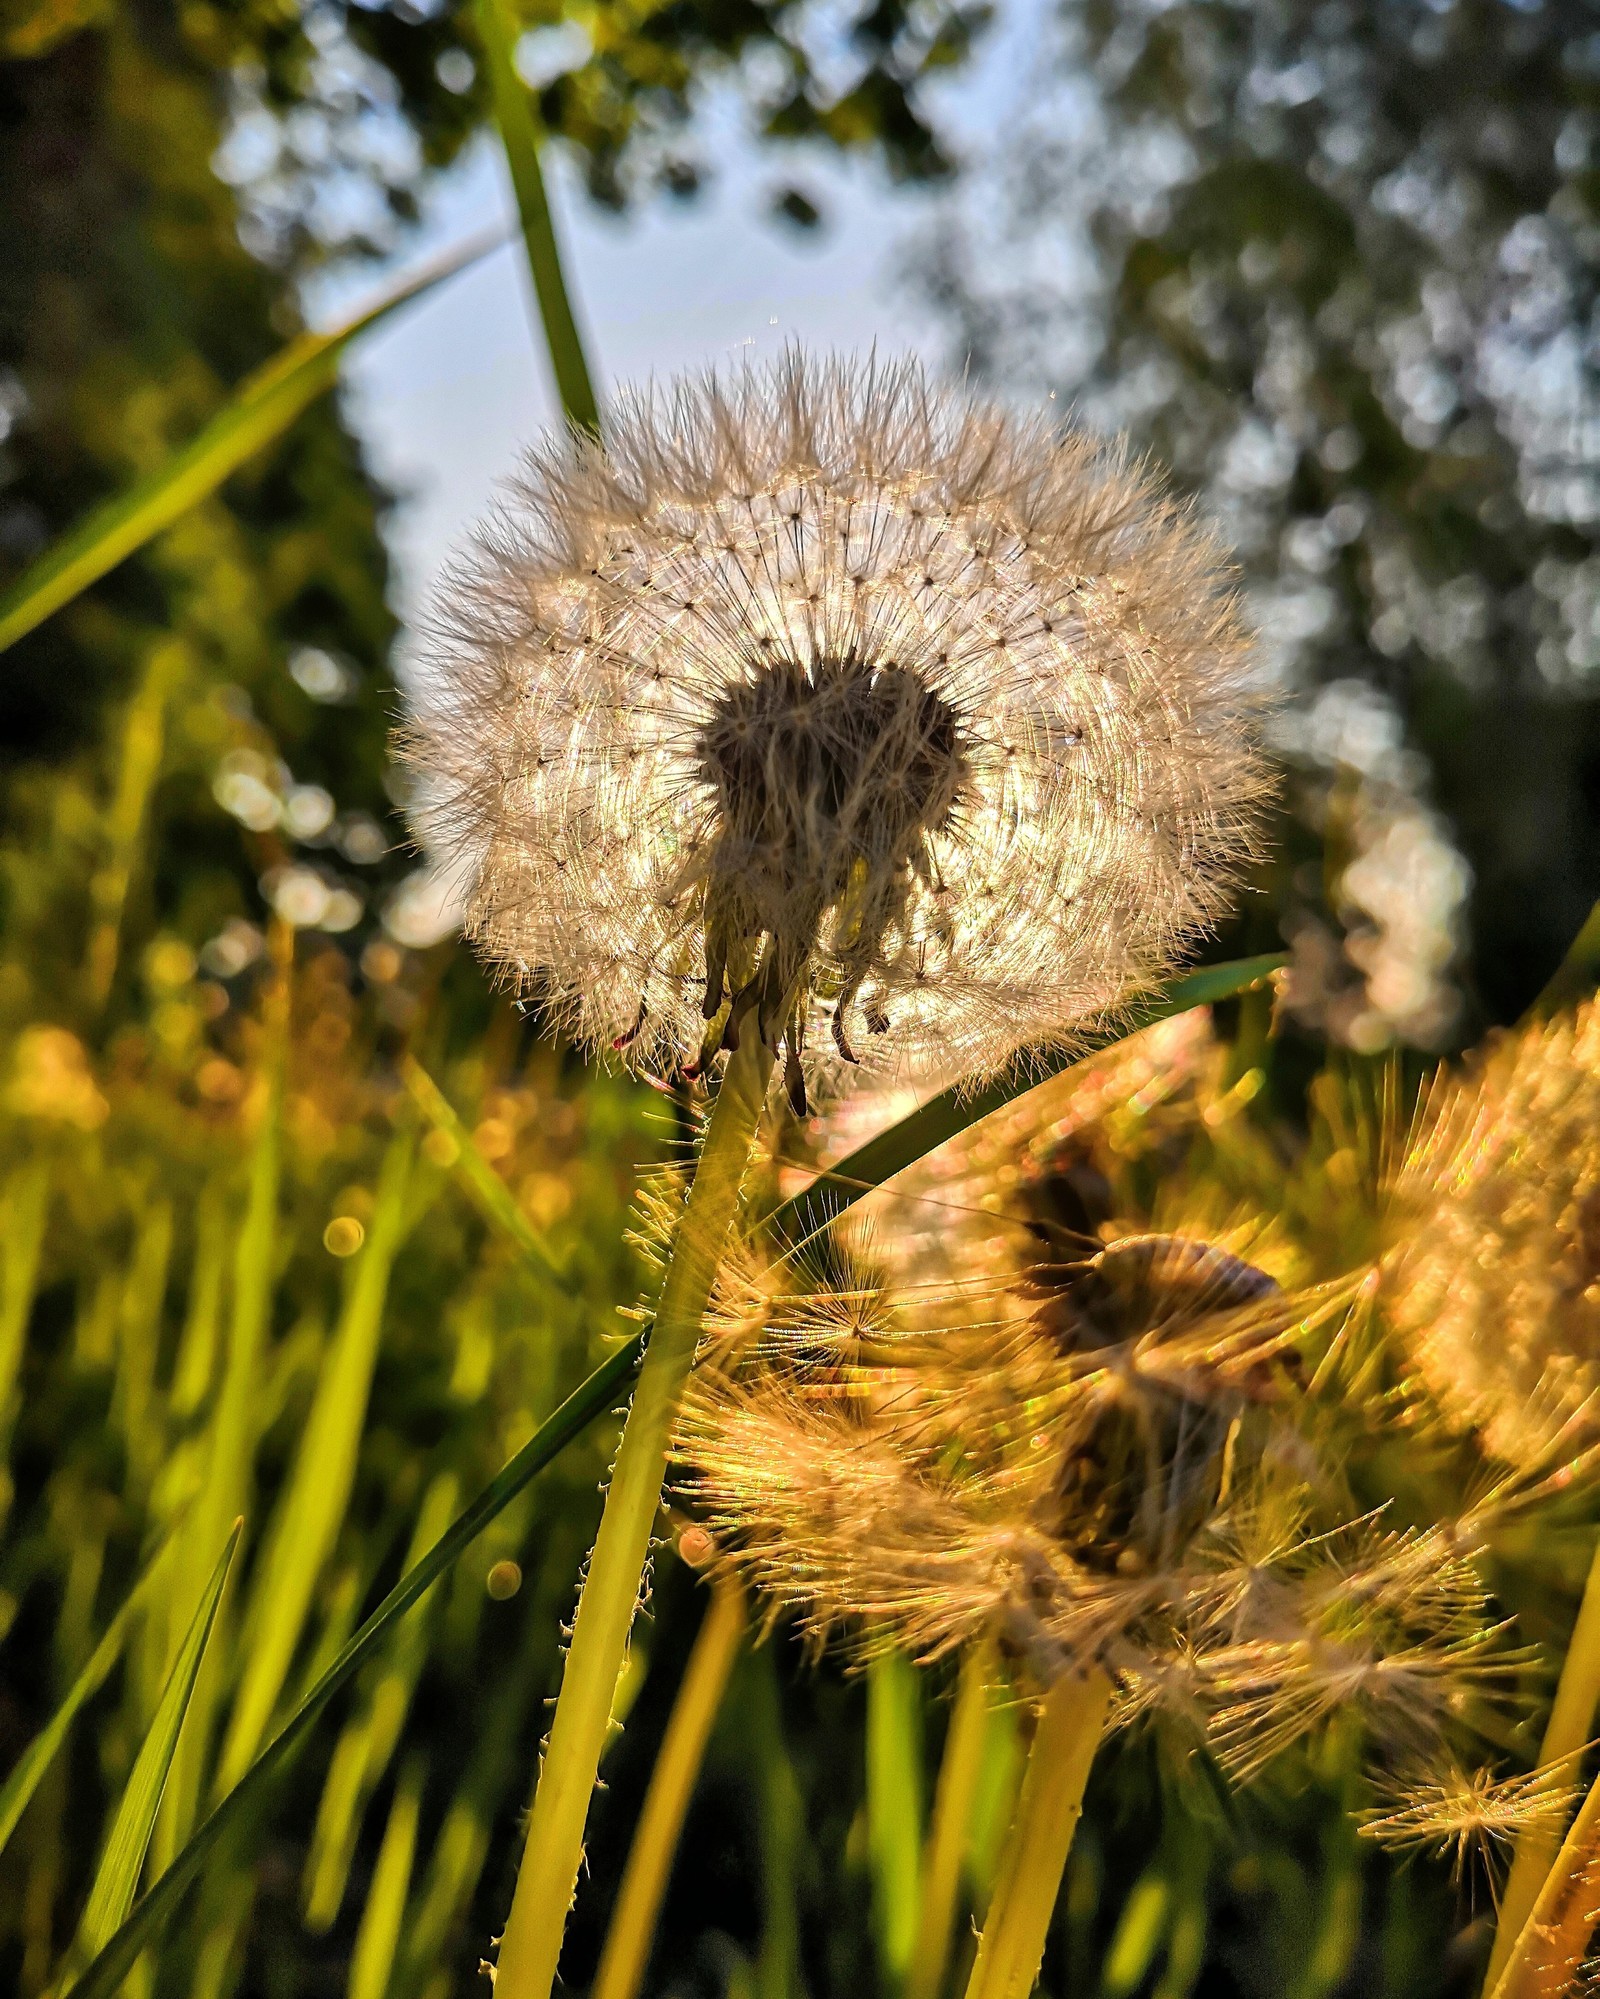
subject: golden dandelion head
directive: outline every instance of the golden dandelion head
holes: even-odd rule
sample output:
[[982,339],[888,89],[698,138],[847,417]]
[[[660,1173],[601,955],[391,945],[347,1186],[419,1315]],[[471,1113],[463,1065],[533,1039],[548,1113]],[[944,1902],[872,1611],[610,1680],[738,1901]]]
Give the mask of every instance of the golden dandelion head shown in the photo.
[[930,383],[918,364],[814,362],[793,351],[769,371],[691,379],[619,401],[600,443],[570,435],[538,447],[452,577],[416,671],[407,748],[420,776],[419,829],[465,888],[471,934],[514,981],[545,979],[578,1034],[652,1065],[691,1065],[734,1043],[749,1013],[787,1040],[790,1087],[840,1061],[907,1073],[993,1070],[1024,1044],[1057,1042],[1167,969],[1219,915],[1251,851],[1263,792],[1245,633],[1217,543],[1121,452]]
[[1463,1424],[1477,1429],[1490,1451],[1513,1462],[1538,1457],[1567,1425],[1593,1435],[1600,1378],[1600,1002],[1590,1002],[1575,1013],[1529,1028],[1502,1042],[1475,1076],[1441,1082],[1401,1166],[1394,1190],[1394,1245],[1384,1260],[1383,1285],[1391,1323],[1434,1398]]
[[728,1367],[703,1367],[692,1386],[676,1449],[689,1474],[683,1497],[705,1517],[720,1554],[813,1637],[933,1659],[987,1635],[1026,1689],[1099,1665],[1114,1676],[1119,1724],[1146,1717],[1176,1724],[1189,1748],[1203,1740],[1227,1774],[1247,1782],[1307,1737],[1334,1726],[1358,1728],[1386,1759],[1439,1757],[1476,1732],[1485,1704],[1506,1700],[1528,1660],[1508,1646],[1474,1562],[1479,1549],[1453,1528],[1393,1529],[1355,1504],[1341,1476],[1339,1447],[1285,1353],[1288,1300],[1241,1258],[1204,1242],[1144,1238],[1113,1246],[1086,1265],[1114,1302],[1096,1292],[1075,1328],[1069,1303],[1051,1318],[896,1331],[894,1292],[880,1286],[850,1335],[826,1300],[786,1299],[779,1325]]

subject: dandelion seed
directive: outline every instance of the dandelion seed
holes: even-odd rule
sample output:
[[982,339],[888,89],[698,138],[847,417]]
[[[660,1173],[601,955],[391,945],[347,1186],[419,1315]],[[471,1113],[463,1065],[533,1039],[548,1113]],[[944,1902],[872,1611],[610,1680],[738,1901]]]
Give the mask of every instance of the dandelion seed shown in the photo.
[[1501,1779],[1489,1768],[1468,1769],[1453,1759],[1437,1765],[1422,1765],[1379,1784],[1380,1803],[1363,1817],[1359,1830],[1365,1837],[1397,1851],[1420,1851],[1451,1858],[1453,1875],[1459,1880],[1470,1862],[1490,1867],[1527,1831],[1564,1826],[1582,1791],[1560,1780],[1559,1772],[1543,1769]]
[[548,977],[567,1025],[643,1067],[704,1064],[748,1028],[784,1039],[790,1096],[843,1062],[905,1073],[993,1071],[1022,1045],[1057,1043],[1164,972],[1219,915],[1252,850],[1265,781],[1256,750],[1245,633],[1215,543],[1120,453],[931,385],[916,365],[813,363],[793,352],[772,371],[689,381],[617,405],[600,446],[574,437],[539,448],[452,582],[415,680],[408,750],[423,779],[422,829],[438,862],[465,886],[470,933],[515,984]]

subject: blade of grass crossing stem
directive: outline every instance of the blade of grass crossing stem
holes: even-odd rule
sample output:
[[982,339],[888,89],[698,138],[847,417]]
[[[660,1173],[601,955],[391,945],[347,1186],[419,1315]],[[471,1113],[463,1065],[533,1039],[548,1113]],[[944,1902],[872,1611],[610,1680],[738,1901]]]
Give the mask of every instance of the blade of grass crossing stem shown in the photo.
[[[72,1999],[110,1999],[146,1941],[154,1935],[224,1835],[261,1808],[272,1784],[296,1754],[324,1706],[379,1649],[393,1625],[558,1452],[607,1409],[630,1382],[643,1356],[645,1334],[634,1336],[585,1380],[478,1496],[434,1548],[395,1587],[363,1625],[236,1786],[217,1805],[72,1990]],[[863,1148],[848,1176],[850,1199],[857,1198],[870,1171],[878,1172],[874,1185],[944,1141],[938,1122],[913,1112],[908,1133],[895,1126],[873,1158],[864,1158],[878,1143]],[[1282,959],[1262,958],[1213,969],[1167,987],[1162,1002],[1168,1014],[1232,995],[1270,975]],[[784,1205],[791,1217],[813,1190]],[[1131,1033],[1154,1016],[1147,1015],[1129,1027]]]
[[397,1583],[298,1707],[241,1780],[219,1802],[71,1990],[72,1999],[112,1999],[139,1952],[155,1934],[221,1841],[262,1811],[275,1779],[287,1768],[327,1703],[384,1644],[394,1626],[486,1527],[563,1448],[617,1401],[639,1366],[645,1340],[642,1333],[634,1336],[580,1385],[467,1508],[423,1560]]
[[211,1572],[128,1779],[81,1921],[74,1953],[83,1958],[98,1952],[118,1929],[133,1901],[178,1739],[242,1527],[236,1522]]
[[475,240],[457,253],[400,282],[371,306],[330,333],[304,333],[236,388],[225,405],[194,439],[135,485],[99,506],[36,561],[0,599],[0,652],[12,645],[214,491],[230,475],[291,425],[300,413],[335,383],[348,344],[391,312],[498,247],[501,237]]
[[515,69],[514,48],[518,25],[506,0],[476,0],[475,19],[489,76],[493,102],[519,210],[528,264],[563,413],[574,426],[594,434],[599,429],[598,406],[564,274],[539,155],[539,134],[530,94]]
[[[220,1386],[208,1430],[204,1479],[190,1516],[188,1556],[177,1567],[170,1604],[169,1643],[174,1649],[193,1612],[195,1579],[205,1573],[204,1563],[232,1520],[248,1511],[260,1414],[262,1356],[273,1297],[282,1163],[282,1120],[291,1002],[293,932],[279,927],[271,940],[277,968],[264,998],[264,1041],[260,1078],[263,1100],[249,1163],[245,1208],[232,1259],[232,1289]],[[200,1677],[164,1807],[160,1851],[171,1852],[184,1840],[197,1815],[212,1738],[212,1722],[222,1691],[221,1657],[229,1648],[219,1645]]]
[[44,1774],[65,1741],[75,1716],[100,1688],[120,1654],[134,1613],[142,1602],[173,1543],[169,1538],[156,1550],[108,1626],[49,1722],[25,1749],[0,1788],[0,1853],[5,1847]]
[[412,1759],[403,1770],[394,1795],[353,1950],[347,1999],[388,1999],[413,1867],[424,1766],[420,1759]]
[[1194,1008],[1232,998],[1265,981],[1286,962],[1281,955],[1270,954],[1202,969],[1168,982],[1130,1012],[1128,1019],[1074,1049],[1024,1057],[999,1079],[975,1089],[962,1084],[954,1085],[822,1172],[810,1184],[773,1210],[768,1223],[785,1241],[801,1242],[841,1211],[937,1147],[1050,1078],[1148,1026]]
[[390,1276],[405,1234],[407,1197],[417,1140],[409,1124],[390,1141],[380,1172],[366,1241],[351,1266],[339,1320],[324,1358],[313,1403],[297,1450],[293,1474],[264,1551],[260,1576],[245,1619],[242,1650],[246,1663],[219,1764],[218,1787],[231,1788],[252,1761],[285,1683],[311,1607],[314,1591],[347,1514],[380,1339]]
[[534,1266],[566,1292],[574,1289],[574,1279],[557,1265],[543,1240],[505,1184],[476,1145],[475,1140],[431,1076],[412,1057],[404,1058],[401,1075],[419,1108],[439,1132],[443,1133],[457,1149],[451,1166],[487,1219],[501,1228]]
[[641,1988],[680,1835],[711,1733],[747,1625],[743,1590],[729,1577],[717,1577],[711,1585],[711,1593],[648,1785],[590,1999],[634,1999]]
[[921,1684],[915,1666],[901,1653],[883,1653],[871,1659],[867,1673],[866,1781],[868,1849],[873,1885],[873,1914],[879,1957],[890,1987],[899,1988],[909,1969],[918,1920],[923,1832]]

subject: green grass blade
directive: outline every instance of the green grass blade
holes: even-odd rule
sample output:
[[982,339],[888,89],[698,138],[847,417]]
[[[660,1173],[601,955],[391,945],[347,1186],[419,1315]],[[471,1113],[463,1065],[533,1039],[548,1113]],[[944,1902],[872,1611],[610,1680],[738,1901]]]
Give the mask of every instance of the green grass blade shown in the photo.
[[634,1335],[579,1386],[457,1519],[451,1529],[389,1593],[236,1786],[217,1805],[71,1988],[68,1999],[113,1999],[131,1967],[200,1872],[209,1853],[262,1806],[275,1780],[289,1766],[326,1704],[381,1647],[396,1623],[527,1484],[613,1403],[632,1378],[643,1354],[644,1334]]
[[413,1866],[423,1774],[421,1763],[413,1761],[402,1772],[390,1810],[353,1950],[348,1986],[348,1999],[385,1999],[389,1993]]
[[159,1700],[149,1728],[128,1779],[84,1912],[75,1949],[84,1957],[99,1950],[116,1931],[132,1905],[176,1745],[242,1527],[236,1522],[216,1563]]
[[45,1773],[64,1742],[75,1717],[103,1683],[120,1654],[134,1613],[146,1594],[172,1544],[170,1537],[153,1555],[115,1615],[56,1712],[37,1737],[29,1744],[0,1788],[0,1852],[5,1847]]
[[255,1754],[287,1678],[322,1570],[344,1523],[353,1486],[392,1268],[406,1231],[406,1203],[415,1149],[415,1130],[405,1128],[390,1142],[379,1177],[369,1233],[354,1265],[336,1330],[328,1348],[285,1497],[276,1515],[246,1619],[242,1652],[247,1662],[229,1724],[219,1770],[218,1788],[225,1791],[240,1778]]
[[476,0],[476,22],[490,81],[496,118],[504,144],[519,211],[530,272],[563,412],[574,426],[593,433],[599,431],[598,405],[563,271],[539,156],[539,137],[529,93],[515,70],[514,52],[517,24],[504,0]]
[[417,1105],[436,1128],[450,1138],[457,1150],[452,1168],[486,1217],[502,1229],[534,1267],[568,1293],[576,1289],[574,1279],[555,1262],[540,1235],[481,1151],[438,1085],[414,1058],[407,1056],[402,1063],[402,1076]]
[[[275,936],[276,972],[263,1002],[263,1045],[260,1061],[266,1099],[250,1151],[244,1216],[233,1249],[231,1298],[221,1379],[205,1442],[205,1473],[190,1516],[187,1557],[175,1574],[169,1605],[168,1642],[173,1655],[192,1618],[204,1564],[232,1521],[252,1509],[255,1454],[262,1415],[263,1363],[275,1291],[283,1156],[283,1113],[293,985],[292,932]],[[172,1852],[188,1834],[198,1810],[213,1736],[213,1718],[224,1688],[222,1665],[234,1648],[220,1644],[196,1686],[191,1724],[184,1732],[166,1801],[158,1853]]]
[[287,428],[304,409],[334,383],[347,345],[394,309],[415,298],[498,246],[499,239],[478,241],[394,287],[369,308],[331,333],[305,333],[239,386],[222,409],[191,442],[144,479],[97,507],[33,564],[0,599],[0,652],[8,648],[216,489],[233,472]]
[[1020,1062],[998,1080],[975,1090],[959,1083],[944,1091],[840,1161],[818,1174],[811,1183],[774,1210],[767,1222],[785,1241],[802,1241],[837,1214],[931,1151],[1053,1076],[1159,1020],[1235,996],[1264,981],[1286,962],[1280,954],[1268,954],[1199,970],[1167,982],[1110,1031],[1092,1039],[1088,1046]]
[[881,1966],[890,1989],[900,1988],[910,1967],[920,1905],[923,1834],[921,1685],[916,1667],[900,1652],[873,1656],[867,1668],[866,1794],[874,1924]]

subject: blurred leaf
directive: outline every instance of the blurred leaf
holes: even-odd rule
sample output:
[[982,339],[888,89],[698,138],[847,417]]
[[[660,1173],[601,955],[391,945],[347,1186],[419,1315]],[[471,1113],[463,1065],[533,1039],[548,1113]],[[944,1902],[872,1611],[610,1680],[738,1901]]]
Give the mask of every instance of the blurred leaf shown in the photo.
[[542,1238],[502,1180],[478,1148],[472,1136],[434,1080],[413,1057],[407,1056],[402,1063],[402,1076],[416,1103],[437,1129],[448,1136],[457,1149],[452,1167],[487,1218],[504,1230],[534,1267],[569,1293],[576,1288],[571,1274],[556,1264]]
[[101,1686],[120,1654],[131,1619],[173,1543],[169,1540],[157,1549],[112,1620],[52,1719],[25,1749],[0,1789],[0,1852],[4,1848],[52,1760],[61,1747],[77,1713]]
[[343,1525],[353,1485],[392,1266],[407,1229],[406,1201],[415,1149],[415,1131],[405,1128],[391,1141],[381,1170],[367,1238],[353,1266],[340,1318],[324,1359],[313,1404],[300,1441],[290,1483],[276,1515],[246,1619],[242,1650],[246,1661],[220,1764],[219,1787],[225,1791],[244,1773],[260,1743],[299,1644],[318,1578]]
[[[367,1800],[380,1781],[398,1745],[427,1653],[428,1622],[420,1615],[402,1624],[387,1658],[375,1665],[360,1710],[343,1732],[331,1760],[307,1863],[306,1926],[316,1933],[327,1929],[338,1917]],[[408,1569],[421,1559],[448,1526],[459,1500],[459,1481],[454,1471],[443,1471],[429,1483],[405,1560]]]
[[475,18],[491,85],[495,115],[503,141],[521,220],[528,263],[563,412],[573,425],[592,434],[599,431],[598,405],[562,268],[539,157],[539,135],[528,90],[516,72],[513,49],[519,28],[503,0],[477,0]]
[[353,1951],[348,1987],[348,1999],[387,1999],[409,1888],[415,1851],[419,1805],[424,1773],[420,1758],[407,1764],[396,1787]]
[[866,1786],[869,1859],[872,1873],[874,1923],[880,1960],[891,1987],[899,1987],[909,1970],[920,1910],[923,1832],[921,1683],[915,1665],[901,1653],[885,1652],[872,1657],[867,1670]]
[[345,348],[386,315],[487,254],[500,241],[479,239],[447,258],[403,280],[376,303],[332,333],[305,333],[244,381],[201,433],[145,479],[97,508],[34,563],[0,599],[0,652],[8,648],[216,489],[231,474],[290,425],[301,411],[335,383]]
[[975,1089],[961,1082],[944,1091],[840,1161],[818,1174],[807,1187],[778,1206],[767,1220],[776,1233],[789,1241],[801,1241],[883,1182],[1039,1084],[1155,1022],[1235,996],[1266,980],[1286,962],[1280,954],[1268,954],[1198,970],[1170,981],[1130,1010],[1127,1019],[1087,1039],[1087,1044],[1042,1055],[1024,1053],[1000,1079]]
[[263,1809],[273,1784],[302,1747],[323,1707],[381,1646],[397,1622],[478,1535],[559,1452],[612,1404],[639,1366],[644,1344],[644,1334],[634,1335],[571,1394],[469,1506],[424,1559],[396,1584],[247,1772],[221,1800],[70,1990],[69,1999],[113,1999],[141,1950],[152,1939],[220,1841]]
[[[273,937],[278,966],[264,997],[264,1037],[259,1066],[266,1096],[250,1151],[244,1218],[234,1246],[231,1305],[220,1387],[203,1442],[204,1478],[190,1517],[187,1560],[178,1566],[169,1606],[169,1644],[174,1645],[193,1614],[192,1590],[208,1553],[231,1521],[248,1511],[258,1433],[263,1419],[261,1364],[273,1301],[283,1160],[283,1106],[292,1003],[293,933],[281,928]],[[195,1694],[193,1720],[181,1743],[163,1816],[161,1851],[171,1851],[189,1832],[199,1807],[203,1774],[212,1738],[212,1717],[222,1688],[221,1657],[201,1675]]]
[[172,1668],[128,1780],[81,1921],[75,1951],[83,1957],[99,1950],[121,1923],[133,1901],[178,1738],[242,1528],[236,1522],[213,1569],[186,1637]]
[[28,1322],[34,1300],[49,1204],[50,1164],[41,1156],[18,1168],[6,1182],[4,1197],[5,1226],[0,1267],[0,1441],[9,1431],[15,1386],[21,1367]]

